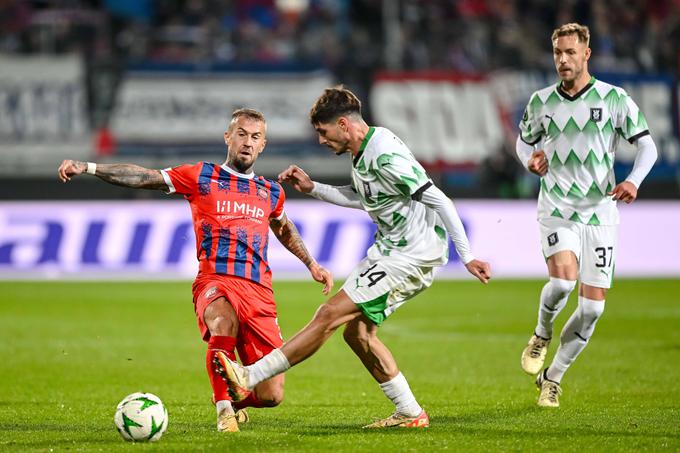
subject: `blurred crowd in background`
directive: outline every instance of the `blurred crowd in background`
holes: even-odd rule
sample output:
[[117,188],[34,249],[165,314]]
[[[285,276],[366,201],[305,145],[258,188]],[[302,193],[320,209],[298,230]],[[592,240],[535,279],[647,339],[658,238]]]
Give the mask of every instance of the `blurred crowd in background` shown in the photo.
[[[344,80],[352,72],[381,69],[389,64],[385,61],[384,0],[0,0],[0,51],[16,53],[57,53],[82,52],[92,61],[115,61],[120,64],[143,61],[179,63],[292,64],[304,63],[326,66]],[[558,2],[542,0],[400,0],[399,4],[401,52],[393,61],[402,69],[444,69],[466,72],[488,71],[507,68],[549,68],[551,64],[549,35],[556,25],[571,21],[590,24],[595,65],[617,71],[677,73],[680,65],[680,0],[569,0]]]
[[[86,64],[89,119],[94,130],[103,126],[115,102],[115,91],[125,70],[160,65],[199,69],[226,68],[261,71],[270,68],[325,68],[335,79],[353,88],[366,102],[375,74],[382,70],[411,71],[442,70],[465,74],[490,73],[512,69],[552,71],[550,34],[558,24],[575,21],[591,26],[592,72],[601,70],[641,74],[668,74],[676,79],[680,71],[680,0],[567,0],[556,2],[541,0],[129,0],[0,0],[0,54],[81,54]],[[515,182],[522,169],[516,164],[510,144],[479,166],[486,187],[495,187],[491,195],[514,196],[523,192]]]

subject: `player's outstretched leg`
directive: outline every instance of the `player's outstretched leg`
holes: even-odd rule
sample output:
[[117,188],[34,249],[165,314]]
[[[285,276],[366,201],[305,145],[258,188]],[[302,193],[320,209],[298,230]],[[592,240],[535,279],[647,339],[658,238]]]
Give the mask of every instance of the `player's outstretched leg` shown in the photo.
[[410,388],[406,379],[399,370],[392,354],[377,336],[378,326],[364,315],[362,315],[348,322],[343,333],[343,338],[378,383],[385,396],[395,405],[395,412],[389,417],[363,427],[367,428],[412,427],[429,427],[429,418],[427,414],[418,403]]
[[372,429],[381,428],[390,428],[394,427],[407,428],[427,428],[430,424],[429,418],[426,412],[423,409],[417,417],[409,417],[402,414],[396,413],[385,419],[379,420],[371,424],[364,426],[364,428]]
[[248,372],[246,368],[241,366],[235,361],[233,361],[225,354],[219,351],[215,354],[214,361],[215,371],[219,374],[226,383],[228,388],[228,393],[234,402],[239,402],[247,398],[252,389],[248,387]]
[[563,393],[559,382],[548,379],[547,370],[547,368],[537,375],[536,384],[540,392],[537,404],[542,407],[559,407],[559,396]]

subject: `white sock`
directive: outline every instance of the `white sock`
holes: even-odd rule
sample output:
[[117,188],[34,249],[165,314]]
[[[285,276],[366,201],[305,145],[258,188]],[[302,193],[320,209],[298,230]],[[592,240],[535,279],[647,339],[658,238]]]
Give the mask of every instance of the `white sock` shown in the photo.
[[275,349],[253,364],[245,367],[248,371],[248,388],[252,389],[261,382],[279,374],[289,369],[290,365],[286,357],[281,351],[280,349]]
[[227,400],[221,400],[216,402],[216,406],[217,414],[219,415],[223,410],[228,409],[229,409],[230,414],[234,412],[231,404],[231,401]]
[[398,375],[389,381],[379,384],[384,393],[395,405],[398,413],[411,417],[416,417],[422,412],[422,408],[417,402],[403,374],[400,372]]
[[561,342],[553,361],[548,369],[547,374],[548,379],[558,382],[560,382],[565,372],[584,348],[592,335],[597,321],[603,313],[605,305],[604,300],[600,301],[593,300],[580,296],[578,307],[566,323],[561,334]]
[[538,322],[535,330],[535,334],[549,340],[552,336],[553,325],[556,318],[560,312],[566,305],[569,295],[576,285],[576,281],[567,280],[551,277],[542,289],[538,314]]

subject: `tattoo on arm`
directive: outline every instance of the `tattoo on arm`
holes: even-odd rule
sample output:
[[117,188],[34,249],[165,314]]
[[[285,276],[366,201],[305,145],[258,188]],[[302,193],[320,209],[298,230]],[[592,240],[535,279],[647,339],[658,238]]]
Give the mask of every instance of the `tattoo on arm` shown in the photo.
[[298,258],[308,267],[315,261],[308,251],[294,223],[286,216],[282,220],[270,219],[270,226],[273,232],[282,245]]
[[112,184],[126,187],[147,189],[168,190],[168,187],[160,171],[161,170],[154,170],[131,164],[97,164],[96,176],[103,180]]

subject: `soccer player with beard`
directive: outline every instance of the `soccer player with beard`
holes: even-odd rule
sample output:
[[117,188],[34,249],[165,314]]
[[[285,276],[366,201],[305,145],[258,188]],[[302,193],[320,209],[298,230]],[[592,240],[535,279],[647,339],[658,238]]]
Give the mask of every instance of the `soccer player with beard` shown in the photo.
[[[617,199],[629,204],[636,199],[639,186],[652,167],[657,157],[657,151],[648,129],[645,117],[624,89],[596,80],[588,71],[588,61],[591,55],[589,29],[574,22],[557,28],[552,35],[553,58],[560,82],[535,92],[530,99],[521,122],[516,148],[520,160],[528,170],[541,177],[538,208],[542,250],[547,262],[549,278],[540,295],[537,325],[520,357],[523,371],[536,376],[536,384],[540,390],[538,406],[558,408],[562,377],[587,344],[604,309],[607,289],[611,287],[617,252],[617,233],[619,220]],[[568,296],[575,287],[580,280],[578,306],[562,330],[559,347],[550,366],[542,369],[552,334],[554,320],[567,303]],[[616,184],[613,166],[620,137],[635,144],[638,151],[632,170],[625,180]]]
[[269,228],[282,244],[307,266],[313,278],[324,285],[323,294],[328,294],[333,284],[332,275],[317,263],[307,250],[293,222],[284,213],[285,194],[279,183],[253,174],[253,166],[266,146],[266,123],[263,114],[253,109],[235,110],[224,137],[227,148],[227,161],[221,165],[204,162],[160,170],[154,170],[128,164],[99,164],[64,160],[57,171],[63,183],[82,173],[91,174],[109,183],[139,189],[152,189],[183,195],[191,206],[199,270],[192,288],[196,316],[203,339],[207,342],[206,364],[217,412],[217,430],[225,432],[239,431],[238,424],[248,419],[245,407],[274,407],[283,400],[284,376],[280,375],[259,383],[244,401],[233,402],[223,379],[217,374],[213,362],[217,351],[234,360],[236,348],[243,363],[250,364],[283,344],[277,320],[277,312],[271,285],[272,275],[267,260],[268,234]]
[[392,427],[421,428],[429,426],[429,417],[419,404],[389,350],[377,336],[378,327],[402,305],[432,284],[436,269],[448,262],[448,236],[453,239],[456,249],[468,271],[482,282],[487,283],[490,277],[490,266],[472,255],[462,223],[451,200],[436,187],[405,144],[389,130],[381,127],[371,127],[362,119],[360,102],[352,92],[342,87],[327,88],[311,109],[310,119],[318,134],[320,144],[325,145],[338,155],[349,153],[352,185],[337,187],[315,182],[297,166],[291,166],[279,175],[279,180],[288,182],[297,190],[319,199],[342,206],[365,210],[377,225],[376,241],[348,278],[340,291],[319,308],[311,322],[282,346],[252,365],[243,367],[219,353],[220,367],[236,400],[246,397],[261,382],[312,356],[339,326],[345,325],[344,339],[395,406],[394,414],[365,427],[370,428],[388,428]]

